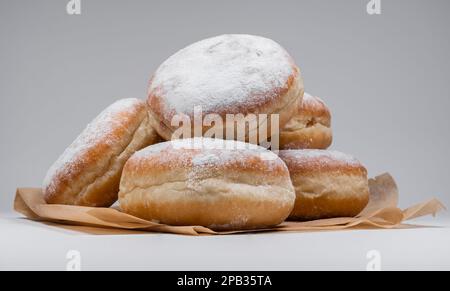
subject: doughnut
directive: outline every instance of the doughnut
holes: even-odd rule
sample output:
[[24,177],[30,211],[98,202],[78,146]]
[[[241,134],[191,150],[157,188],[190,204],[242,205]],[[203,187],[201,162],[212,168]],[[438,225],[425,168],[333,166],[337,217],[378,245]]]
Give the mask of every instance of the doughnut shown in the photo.
[[311,95],[305,92],[303,100],[299,105],[296,113],[293,117],[280,132],[280,149],[326,149],[331,145],[332,141],[331,116],[330,110],[324,102],[319,98]]
[[290,220],[299,220],[303,221],[339,217],[353,217],[357,215],[367,206],[369,199],[369,189],[368,184],[367,171],[363,165],[357,160],[351,156],[336,151],[316,150],[283,150],[279,152],[280,158],[285,162],[289,170],[296,194],[296,199],[294,208],[289,217]]
[[[169,140],[179,138],[173,134],[181,124],[174,122],[174,116],[184,116],[190,120],[191,128],[199,128],[200,134],[194,135],[192,131],[189,137],[198,136],[243,140],[235,137],[230,138],[226,136],[226,128],[236,127],[236,122],[227,122],[227,115],[259,116],[255,126],[245,129],[245,141],[253,134],[257,134],[260,127],[267,125],[267,136],[271,137],[271,114],[278,114],[279,120],[279,126],[283,127],[295,113],[297,103],[301,101],[304,91],[303,81],[300,71],[289,54],[277,43],[269,39],[257,36],[232,34],[218,36],[200,41],[184,48],[167,59],[156,71],[150,81],[148,93],[149,113],[152,124],[157,131],[164,139]],[[217,116],[224,122],[220,125],[205,123],[207,116]],[[221,128],[221,136],[204,134],[215,125]],[[203,120],[199,125],[195,125],[194,116],[198,116]],[[201,113],[194,114],[196,106],[201,108]],[[267,114],[269,119],[264,119],[263,114]]]
[[48,171],[43,184],[43,192],[46,202],[52,204],[78,205],[96,207],[109,207],[117,200],[121,173],[125,163],[134,152],[158,141],[158,137],[155,130],[150,126],[146,102],[138,99],[124,99],[116,102],[103,111],[78,137],[64,152]]
[[204,138],[200,138],[174,140],[150,146],[134,154],[125,165],[120,185],[119,199],[120,207],[124,212],[143,219],[176,226],[199,225],[215,230],[232,230],[255,229],[276,226],[285,220],[293,209],[295,194],[286,165],[277,155],[261,147],[237,141]]

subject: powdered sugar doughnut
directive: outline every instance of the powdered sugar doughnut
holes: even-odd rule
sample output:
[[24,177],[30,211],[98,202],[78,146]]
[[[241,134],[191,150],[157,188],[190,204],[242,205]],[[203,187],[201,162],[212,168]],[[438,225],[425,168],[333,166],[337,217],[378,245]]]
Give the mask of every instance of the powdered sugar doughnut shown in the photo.
[[171,225],[200,225],[219,230],[253,229],[277,225],[286,219],[294,206],[295,195],[286,165],[275,154],[261,147],[240,142],[201,138],[165,142],[148,147],[134,154],[125,165],[120,185],[119,202],[123,211],[138,217]]
[[[193,124],[194,106],[200,106],[202,111],[202,116],[209,114],[218,114],[224,121],[227,114],[279,114],[280,126],[283,127],[296,111],[296,104],[300,102],[304,92],[302,79],[300,71],[288,53],[278,43],[266,38],[249,35],[223,35],[199,41],[185,48],[170,57],[158,68],[150,82],[148,102],[150,106],[150,115],[153,126],[163,138],[170,140],[178,125],[171,123],[173,116],[183,114],[191,118]],[[211,127],[203,125],[203,133]],[[257,130],[257,126],[247,131]]]
[[285,150],[280,152],[280,157],[286,164],[290,172],[291,177],[296,193],[296,200],[294,209],[289,218],[296,220],[308,220],[337,217],[353,217],[360,213],[366,206],[369,200],[369,189],[368,184],[367,171],[363,165],[353,157],[349,155],[334,151],[316,150]]
[[326,149],[332,144],[331,113],[324,101],[305,92],[302,102],[298,105],[296,114],[292,118],[280,132],[280,149]]
[[154,130],[150,125],[148,121],[147,107],[145,101],[134,99],[124,99],[114,103],[101,113],[64,152],[56,162],[50,167],[43,184],[43,190],[45,199],[48,203],[90,206],[110,206],[117,200],[120,178],[123,166],[129,157],[136,151],[144,147],[155,143],[159,138]]

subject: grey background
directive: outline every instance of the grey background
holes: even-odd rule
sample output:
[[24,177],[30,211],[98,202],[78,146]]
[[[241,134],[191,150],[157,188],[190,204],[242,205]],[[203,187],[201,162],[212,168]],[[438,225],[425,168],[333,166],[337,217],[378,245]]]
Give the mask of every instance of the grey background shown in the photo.
[[368,0],[250,1],[138,1],[82,0],[82,16],[68,16],[65,11],[66,0],[0,0],[0,210],[11,211],[15,189],[20,186],[39,186],[48,168],[63,150],[102,109],[117,99],[127,97],[145,98],[146,88],[150,76],[160,63],[177,50],[197,40],[224,33],[248,33],[269,37],[283,45],[297,61],[303,72],[307,92],[323,97],[332,109],[335,138],[333,148],[354,154],[367,166],[372,176],[389,170],[397,179],[401,192],[401,205],[405,206],[435,196],[449,204],[450,179],[448,170],[450,141],[449,125],[450,29],[450,1],[444,0],[382,0],[383,15],[369,16],[365,11]]

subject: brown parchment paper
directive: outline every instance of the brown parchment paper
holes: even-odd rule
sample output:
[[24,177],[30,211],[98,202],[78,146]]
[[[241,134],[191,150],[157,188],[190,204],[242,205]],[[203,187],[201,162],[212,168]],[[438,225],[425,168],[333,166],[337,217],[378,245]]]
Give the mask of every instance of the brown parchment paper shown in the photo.
[[99,208],[48,204],[44,201],[41,189],[37,188],[18,188],[14,203],[14,209],[29,219],[59,225],[65,228],[92,234],[103,234],[134,233],[135,231],[171,233],[189,235],[213,235],[268,231],[304,231],[337,230],[356,228],[370,229],[375,228],[389,229],[402,227],[404,222],[408,220],[428,215],[434,215],[446,207],[436,199],[431,199],[403,210],[398,208],[399,193],[395,182],[391,175],[387,173],[369,180],[370,194],[370,201],[367,207],[356,217],[345,217],[302,222],[287,221],[274,228],[246,231],[216,232],[203,226],[175,226],[165,225],[145,220],[126,214],[115,208]]

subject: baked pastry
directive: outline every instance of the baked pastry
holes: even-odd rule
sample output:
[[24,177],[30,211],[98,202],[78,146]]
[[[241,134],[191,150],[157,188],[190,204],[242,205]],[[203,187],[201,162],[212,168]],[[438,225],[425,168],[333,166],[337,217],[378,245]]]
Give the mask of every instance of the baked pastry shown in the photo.
[[182,139],[153,145],[134,154],[125,165],[120,186],[119,200],[121,209],[126,213],[145,219],[175,226],[200,225],[216,230],[228,230],[255,229],[275,226],[284,221],[288,216],[294,204],[295,195],[286,166],[277,155],[261,147],[235,141],[204,138]]
[[134,99],[123,99],[112,104],[99,115],[64,152],[56,162],[52,165],[47,174],[43,186],[43,193],[47,203],[76,205],[100,207],[106,207],[111,205],[117,200],[120,178],[123,166],[130,156],[137,150],[157,142],[159,138],[148,122],[147,106],[145,101]]
[[294,116],[280,132],[280,139],[279,141],[280,149],[326,149],[331,145],[332,141],[331,116],[330,110],[324,102],[319,98],[311,95],[305,92],[302,103],[299,103],[298,110]]
[[[157,70],[150,81],[148,98],[150,118],[153,126],[162,137],[167,140],[197,136],[244,140],[256,143],[251,137],[257,135],[259,128],[263,126],[270,140],[271,133],[271,114],[278,114],[280,127],[284,127],[294,114],[304,92],[303,80],[300,71],[289,54],[277,42],[258,36],[233,34],[214,37],[197,42],[179,51],[166,60]],[[254,126],[247,127],[241,139],[236,133],[237,124],[243,119],[238,119],[238,114],[248,117],[256,114],[258,118]],[[190,127],[189,135],[178,131],[181,123],[186,126],[186,121],[180,122],[180,117],[186,117]],[[194,109],[197,108],[196,116],[200,123],[196,123],[194,117]],[[233,115],[237,120],[231,119],[227,114]],[[198,134],[194,134],[194,127],[198,129]],[[233,135],[227,135],[227,127],[230,131]],[[216,122],[216,117],[220,118],[222,122]],[[205,117],[212,117],[213,122]],[[265,141],[264,136],[258,140]],[[268,118],[261,114],[268,114]]]
[[353,217],[357,215],[367,206],[369,199],[369,189],[368,184],[367,171],[363,165],[357,160],[350,156],[339,152],[319,150],[285,150],[280,152],[280,157],[286,164],[290,172],[291,177],[296,193],[296,200],[294,208],[289,218],[293,220],[312,220],[325,218],[342,217]]

